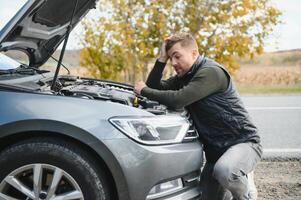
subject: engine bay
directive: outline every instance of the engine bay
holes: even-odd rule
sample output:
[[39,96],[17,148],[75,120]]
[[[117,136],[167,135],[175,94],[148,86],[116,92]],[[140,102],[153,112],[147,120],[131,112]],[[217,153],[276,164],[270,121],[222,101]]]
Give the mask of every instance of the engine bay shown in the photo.
[[84,78],[84,79],[77,78],[72,79],[68,78],[59,78],[61,85],[62,83],[62,88],[59,90],[61,95],[91,99],[109,101],[119,103],[126,105],[143,109],[155,114],[166,114],[167,110],[166,106],[162,105],[155,101],[148,100],[148,99],[140,95],[135,94],[131,85],[108,81],[104,81]]

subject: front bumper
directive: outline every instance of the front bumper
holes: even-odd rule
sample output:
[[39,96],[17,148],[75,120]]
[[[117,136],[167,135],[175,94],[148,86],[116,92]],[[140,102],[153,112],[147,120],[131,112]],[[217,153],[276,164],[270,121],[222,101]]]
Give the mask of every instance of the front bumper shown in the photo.
[[[182,179],[183,187],[173,193],[169,193],[164,196],[161,196],[150,199],[154,200],[173,200],[175,199],[180,200],[197,199],[200,197],[201,193],[199,186],[199,179],[200,169],[203,163],[202,146],[198,141],[193,142],[169,145],[153,146],[148,146],[139,144],[127,138],[120,139],[104,140],[103,142],[116,158],[122,170],[127,183],[128,193],[131,200],[145,200],[153,187],[158,184],[177,179]],[[126,199],[121,196],[118,197],[121,200]]]

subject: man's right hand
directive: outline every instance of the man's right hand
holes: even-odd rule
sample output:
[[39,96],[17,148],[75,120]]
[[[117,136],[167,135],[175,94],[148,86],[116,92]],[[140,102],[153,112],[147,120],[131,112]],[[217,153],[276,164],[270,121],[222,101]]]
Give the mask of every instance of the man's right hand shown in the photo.
[[161,47],[160,53],[160,57],[159,57],[158,61],[163,63],[167,63],[167,62],[169,58],[166,51],[166,44],[169,38],[165,38],[167,39],[164,39],[164,41]]

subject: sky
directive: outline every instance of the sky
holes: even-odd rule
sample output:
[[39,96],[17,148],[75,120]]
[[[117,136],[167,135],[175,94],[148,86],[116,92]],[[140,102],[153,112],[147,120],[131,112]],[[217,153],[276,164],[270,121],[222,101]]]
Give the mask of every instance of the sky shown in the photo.
[[[296,49],[301,49],[301,0],[271,0],[272,4],[282,11],[283,15],[280,17],[283,23],[276,26],[274,31],[269,37],[266,41],[265,50],[266,52],[270,52],[274,51]],[[4,26],[14,15],[27,0],[0,0],[0,28],[1,30]],[[79,24],[72,32],[69,40],[67,45],[67,49],[75,49],[80,48],[79,41],[80,36],[82,32],[82,28]],[[90,12],[89,17],[97,16],[95,12]]]

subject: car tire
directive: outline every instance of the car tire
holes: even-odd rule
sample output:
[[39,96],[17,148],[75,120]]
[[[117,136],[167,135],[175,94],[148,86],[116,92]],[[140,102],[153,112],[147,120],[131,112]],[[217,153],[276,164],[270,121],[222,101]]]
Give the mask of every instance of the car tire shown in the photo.
[[[38,194],[40,199],[58,199],[101,200],[109,200],[109,189],[105,178],[105,174],[100,167],[95,165],[95,159],[85,151],[78,149],[76,145],[62,141],[62,139],[46,138],[37,138],[21,142],[8,147],[0,153],[0,199],[11,197],[15,199],[36,199]],[[58,198],[60,194],[64,198]]]

